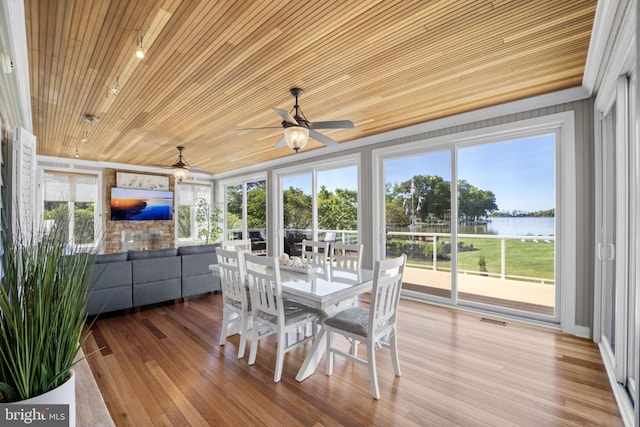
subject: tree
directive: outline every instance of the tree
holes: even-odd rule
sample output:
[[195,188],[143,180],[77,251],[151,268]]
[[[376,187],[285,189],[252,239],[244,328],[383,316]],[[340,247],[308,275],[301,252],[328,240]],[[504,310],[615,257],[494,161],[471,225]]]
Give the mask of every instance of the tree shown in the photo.
[[191,237],[191,205],[178,205],[178,238],[187,238]]
[[353,190],[341,189],[336,189],[334,193],[330,191],[323,185],[317,195],[318,211],[318,225],[320,229],[335,230],[350,230],[357,229],[357,192]]
[[[434,218],[444,221],[449,221],[451,205],[451,183],[439,176],[429,175],[415,175],[411,179],[392,185],[386,182],[387,220],[387,224],[394,224],[403,225],[404,223],[401,218],[402,212],[409,218],[408,223],[412,214],[423,222],[428,218]],[[460,218],[474,220],[482,217],[486,217],[498,209],[494,193],[487,190],[480,190],[464,180],[458,180],[458,213]],[[412,181],[415,191],[411,195],[411,187]],[[410,212],[413,202],[413,211],[407,215],[407,208]]]
[[283,207],[284,229],[291,229],[304,230],[311,227],[312,215],[312,196],[304,193],[302,189],[290,187],[289,189],[283,191]]
[[491,212],[498,210],[493,192],[479,189],[470,184],[465,180],[459,180],[458,187],[458,216],[462,219],[476,220],[479,218],[489,216]]
[[266,184],[264,180],[259,183],[252,183],[252,185],[247,184],[247,225],[249,229],[257,228],[261,229],[266,227]]
[[[450,182],[444,180],[442,177],[433,175],[415,175],[410,179],[401,183],[397,183],[392,187],[387,182],[387,205],[391,199],[395,204],[394,213],[399,213],[397,206],[402,206],[404,200],[407,200],[406,205],[403,209],[406,216],[406,209],[411,209],[413,203],[413,214],[423,222],[429,217],[433,217],[442,220],[447,219],[450,211],[451,197],[451,191]],[[413,182],[415,190],[412,196],[411,192],[411,183]]]

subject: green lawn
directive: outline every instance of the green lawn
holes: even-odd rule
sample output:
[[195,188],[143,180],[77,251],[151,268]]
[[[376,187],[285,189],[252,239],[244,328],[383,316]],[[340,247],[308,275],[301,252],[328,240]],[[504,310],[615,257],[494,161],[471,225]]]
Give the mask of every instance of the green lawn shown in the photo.
[[[519,240],[506,240],[506,275],[523,276],[550,279],[554,279],[554,242],[544,243],[545,242],[536,243],[529,241],[523,242]],[[473,245],[473,250],[459,252],[458,269],[473,271],[480,271],[479,262],[480,257],[484,255],[487,272],[500,274],[501,270],[500,260],[501,256],[501,241],[497,239],[475,238],[465,238],[458,241],[467,248]],[[439,268],[451,269],[451,262],[438,259],[437,264]],[[422,261],[410,258],[409,262],[413,264],[421,264],[427,266],[432,266],[432,262]]]

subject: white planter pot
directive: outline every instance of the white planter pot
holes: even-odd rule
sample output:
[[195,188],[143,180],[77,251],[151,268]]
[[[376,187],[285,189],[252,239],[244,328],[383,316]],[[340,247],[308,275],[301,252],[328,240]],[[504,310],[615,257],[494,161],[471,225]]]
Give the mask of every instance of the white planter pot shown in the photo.
[[35,397],[15,403],[26,404],[42,405],[53,404],[64,404],[69,405],[69,427],[76,427],[76,407],[75,384],[75,374],[73,370],[71,370],[71,374],[68,380],[55,389]]

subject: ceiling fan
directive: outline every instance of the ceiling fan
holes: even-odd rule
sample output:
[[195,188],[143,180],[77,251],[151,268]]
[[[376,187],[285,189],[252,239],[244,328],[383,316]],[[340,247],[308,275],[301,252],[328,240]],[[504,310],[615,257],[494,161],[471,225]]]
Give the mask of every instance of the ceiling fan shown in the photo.
[[179,156],[176,162],[170,166],[162,165],[153,165],[155,166],[167,169],[172,169],[174,176],[178,182],[182,182],[188,175],[189,171],[198,172],[204,172],[201,168],[190,166],[184,158],[183,156],[184,146],[178,146],[177,149],[179,153]]
[[[329,146],[338,144],[336,141],[316,131],[316,129],[339,129],[354,128],[353,122],[349,120],[345,120],[314,122],[309,121],[303,113],[298,103],[298,99],[301,95],[303,90],[299,88],[291,88],[290,93],[295,99],[295,104],[290,112],[277,108],[272,109],[284,120],[280,123],[284,131],[284,135],[275,146],[276,149],[282,147],[286,144],[296,152],[305,147],[310,137],[323,144]],[[264,127],[262,128],[251,128],[242,130],[272,129],[277,127]]]

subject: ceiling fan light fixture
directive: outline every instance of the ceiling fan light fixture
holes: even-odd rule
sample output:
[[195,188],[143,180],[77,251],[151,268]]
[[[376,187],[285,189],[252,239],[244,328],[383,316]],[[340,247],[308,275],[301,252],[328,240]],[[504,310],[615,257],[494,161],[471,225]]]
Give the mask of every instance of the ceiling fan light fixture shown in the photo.
[[299,126],[289,126],[284,129],[284,135],[286,144],[297,153],[307,145],[309,137],[309,129],[305,127]]
[[188,174],[189,168],[188,164],[184,160],[182,154],[184,147],[182,146],[177,147],[179,152],[179,156],[177,162],[172,165],[174,177],[178,182],[182,182],[186,178]]
[[175,178],[178,182],[182,182],[187,177],[188,173],[188,168],[184,167],[176,167],[174,164],[173,173]]

